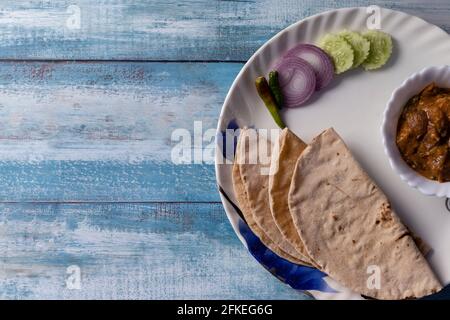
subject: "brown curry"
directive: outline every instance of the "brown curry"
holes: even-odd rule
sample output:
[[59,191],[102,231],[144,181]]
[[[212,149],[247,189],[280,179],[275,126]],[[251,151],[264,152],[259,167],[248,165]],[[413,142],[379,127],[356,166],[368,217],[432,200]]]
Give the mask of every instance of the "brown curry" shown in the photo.
[[416,171],[427,178],[441,182],[450,181],[450,88],[438,88],[433,82],[426,87],[421,92],[410,99],[405,106],[398,122],[396,142],[402,156],[405,161]]

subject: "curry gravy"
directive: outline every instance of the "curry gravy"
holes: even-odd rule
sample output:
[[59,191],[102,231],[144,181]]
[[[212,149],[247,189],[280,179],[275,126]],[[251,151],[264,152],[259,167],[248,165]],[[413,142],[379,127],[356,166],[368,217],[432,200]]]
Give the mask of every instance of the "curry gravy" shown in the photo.
[[403,159],[416,171],[427,178],[441,182],[450,181],[450,111],[450,89],[437,87],[433,82],[427,86],[418,94],[412,97],[406,104],[398,121],[396,142]]

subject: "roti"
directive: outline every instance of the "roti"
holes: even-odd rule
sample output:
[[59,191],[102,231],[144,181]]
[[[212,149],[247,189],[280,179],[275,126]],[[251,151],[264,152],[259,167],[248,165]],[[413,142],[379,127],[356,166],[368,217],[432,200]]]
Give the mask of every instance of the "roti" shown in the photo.
[[248,198],[240,175],[239,167],[235,161],[232,171],[233,186],[239,207],[245,219],[245,221],[254,234],[258,237],[263,244],[272,251],[279,256],[291,262],[299,264],[302,262],[283,251],[269,239],[262,229],[258,226],[253,218],[251,210],[249,206]]
[[272,215],[275,223],[283,237],[312,265],[315,265],[308,255],[301,239],[296,229],[289,210],[288,201],[288,194],[294,169],[298,158],[307,145],[291,131],[287,128],[282,130],[279,139],[279,148],[274,148],[272,153],[271,164],[273,172],[269,177],[269,202]]
[[417,298],[437,292],[441,289],[441,285],[413,240],[409,231],[401,222],[383,193],[360,167],[345,144],[333,129],[328,129],[314,139],[298,159],[289,191],[289,206],[295,226],[304,244],[308,254],[330,277],[356,292],[378,299],[394,299]]
[[[265,164],[258,153],[259,148],[266,148],[268,157],[270,157],[272,145],[268,140],[263,137],[254,129],[241,129],[238,145],[236,152],[236,162],[239,168],[240,175],[247,197],[249,210],[254,221],[257,225],[273,244],[291,257],[295,257],[295,261],[288,259],[289,261],[310,266],[309,258],[296,251],[292,245],[285,239],[274,222],[270,208],[268,191],[269,177],[270,158],[268,159],[269,163]],[[257,140],[254,141],[255,136]]]

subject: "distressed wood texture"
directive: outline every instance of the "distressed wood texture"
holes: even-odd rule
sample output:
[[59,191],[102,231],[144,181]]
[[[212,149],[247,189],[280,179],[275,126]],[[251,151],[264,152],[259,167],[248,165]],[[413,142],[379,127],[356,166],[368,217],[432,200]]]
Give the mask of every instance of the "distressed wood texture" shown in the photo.
[[[185,128],[193,137],[194,121],[202,121],[203,132],[216,127],[219,111],[227,90],[242,64],[196,63],[151,63],[147,62],[83,63],[64,62],[52,63],[30,62],[2,62],[0,66],[0,134],[0,201],[219,201],[212,161],[208,164],[175,165],[171,161],[171,149],[178,143],[171,140],[172,131]],[[204,142],[204,147],[211,143],[212,139]]]
[[2,1],[0,13],[0,27],[2,31],[2,39],[0,43],[0,58],[31,59],[102,59],[201,60],[247,60],[255,50],[276,33],[290,24],[308,16],[324,11],[340,7],[365,6],[375,4],[413,14],[450,31],[450,10],[447,0],[370,1],[352,0],[339,1],[315,0],[303,0],[219,1],[176,0],[168,1],[149,0],[145,1],[107,0],[100,1],[78,0],[74,1],[64,0],[53,1],[43,0],[34,1]]
[[[251,257],[234,234],[220,204],[172,204],[168,203],[140,204],[4,204],[0,205],[0,298],[88,299],[110,299],[117,298],[140,299],[144,298],[155,299],[177,298],[182,299],[229,299],[242,298],[265,299],[271,298],[292,299],[305,297],[302,293],[297,292],[282,284]],[[69,290],[66,285],[66,269],[72,265],[79,266],[81,273],[81,289]]]
[[[307,297],[287,287],[258,265],[235,236],[219,201],[212,164],[176,165],[171,162],[171,134],[176,129],[186,129],[192,134],[195,120],[202,121],[203,131],[215,127],[223,100],[233,80],[249,56],[270,37],[290,24],[310,15],[338,7],[363,6],[374,4],[411,13],[450,31],[448,0],[369,1],[282,0],[240,1],[135,1],[115,0],[105,1],[72,0],[0,1],[0,205],[0,298],[10,299],[25,298],[127,298],[142,299],[205,298],[228,299],[251,298],[301,299]],[[71,265],[80,266],[82,278],[80,290],[68,290],[66,268]]]

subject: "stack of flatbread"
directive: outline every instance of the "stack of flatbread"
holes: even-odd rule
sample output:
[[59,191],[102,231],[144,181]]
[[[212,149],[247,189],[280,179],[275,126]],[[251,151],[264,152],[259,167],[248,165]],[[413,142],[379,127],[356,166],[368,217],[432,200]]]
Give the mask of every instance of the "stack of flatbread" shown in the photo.
[[[265,245],[282,258],[297,264],[318,268],[346,287],[363,295],[379,299],[397,299],[416,298],[438,292],[441,286],[408,229],[400,221],[386,197],[359,165],[343,141],[332,128],[324,131],[307,145],[287,128],[281,132],[278,143],[273,144],[255,129],[241,129],[233,171],[233,185],[238,202],[247,224]],[[371,282],[369,278],[374,270],[379,273],[378,283]],[[269,157],[269,162],[261,157],[261,147]]]

